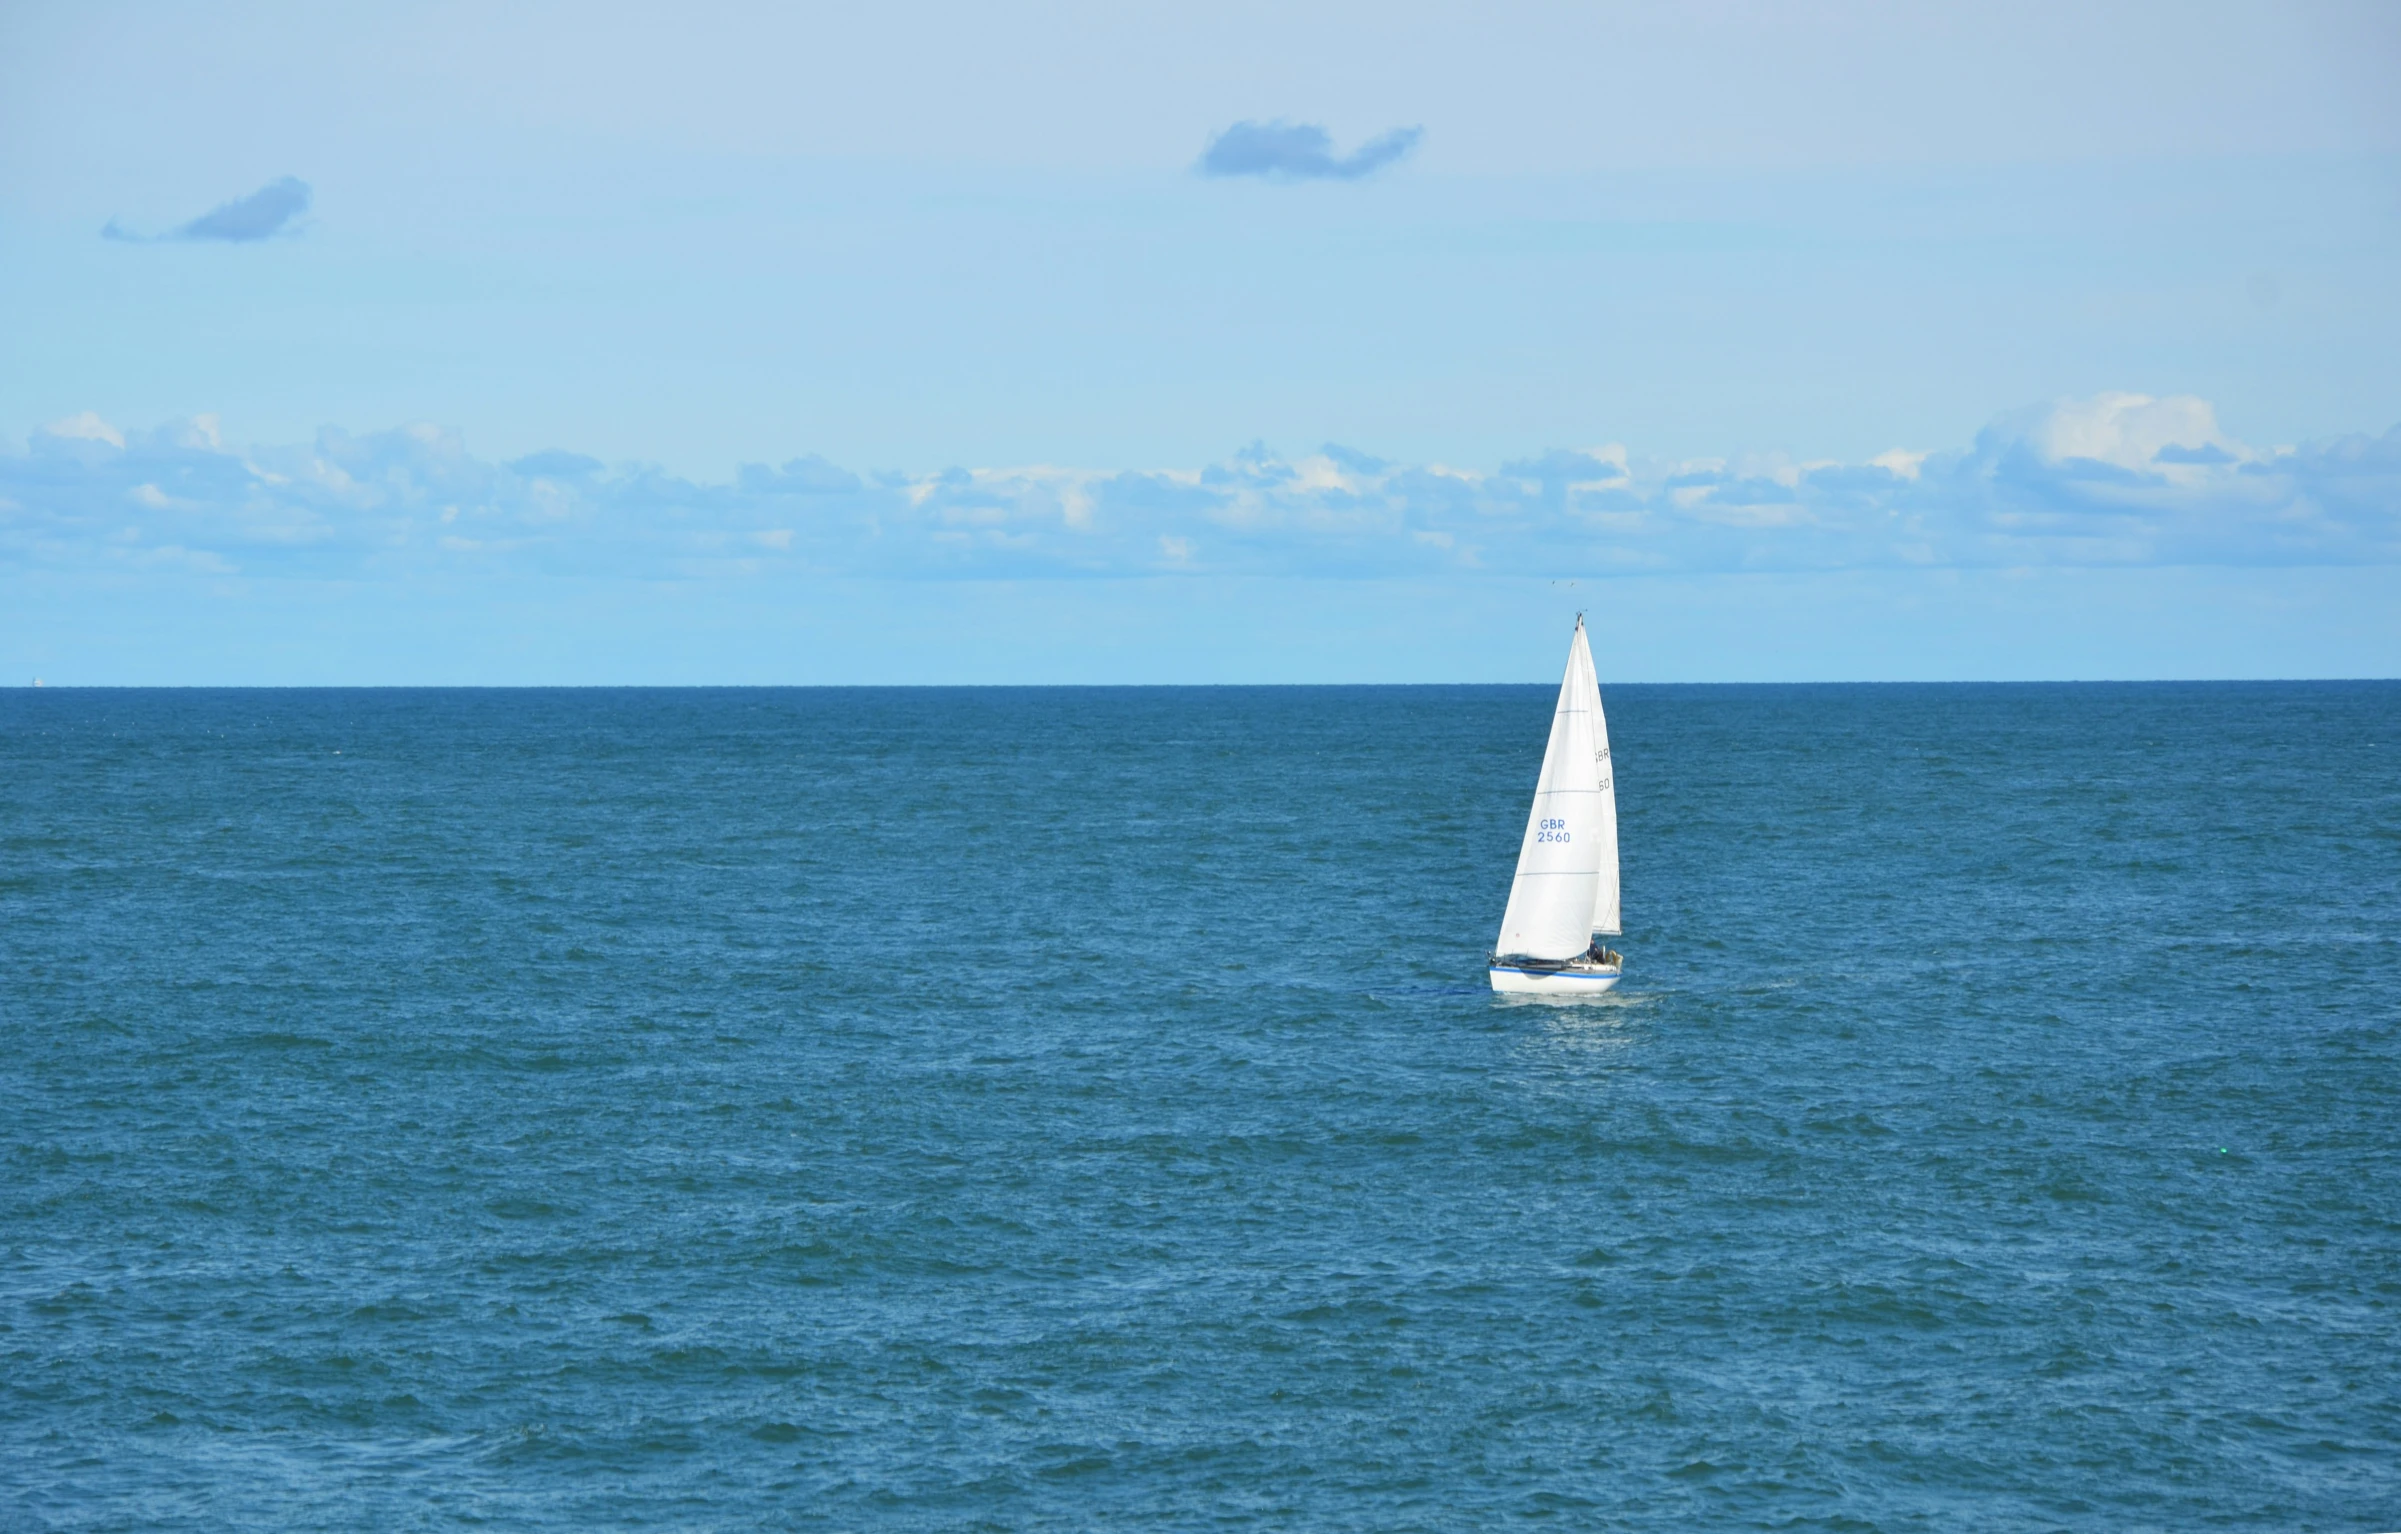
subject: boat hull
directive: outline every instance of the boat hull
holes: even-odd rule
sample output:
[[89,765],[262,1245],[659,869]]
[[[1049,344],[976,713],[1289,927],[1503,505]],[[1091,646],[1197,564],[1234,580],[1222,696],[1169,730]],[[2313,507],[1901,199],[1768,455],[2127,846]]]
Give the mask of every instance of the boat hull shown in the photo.
[[1574,965],[1555,968],[1534,968],[1494,963],[1488,968],[1492,987],[1496,993],[1544,995],[1563,998],[1600,995],[1615,986],[1622,977],[1622,965]]

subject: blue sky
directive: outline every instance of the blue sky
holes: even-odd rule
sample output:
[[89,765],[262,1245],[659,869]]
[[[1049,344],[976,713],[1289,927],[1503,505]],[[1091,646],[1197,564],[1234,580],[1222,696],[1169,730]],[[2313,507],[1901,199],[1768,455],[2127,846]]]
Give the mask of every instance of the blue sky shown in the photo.
[[219,7],[25,5],[0,17],[0,674],[94,681],[1426,680],[1532,678],[1555,670],[1568,612],[1594,609],[1605,676],[1670,677],[2394,674],[2401,666],[2401,92],[2401,12],[2375,5],[1376,7]]

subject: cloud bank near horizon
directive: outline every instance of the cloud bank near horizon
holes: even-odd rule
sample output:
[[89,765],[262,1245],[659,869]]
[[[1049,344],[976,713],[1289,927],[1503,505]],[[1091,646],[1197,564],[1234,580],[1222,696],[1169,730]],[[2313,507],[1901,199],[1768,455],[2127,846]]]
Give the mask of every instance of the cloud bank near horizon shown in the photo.
[[1964,447],[1839,464],[1765,455],[1677,462],[1642,459],[1620,446],[1555,450],[1485,470],[1392,463],[1335,444],[1288,459],[1257,445],[1203,468],[1119,472],[1032,466],[859,474],[814,456],[745,467],[714,484],[556,449],[500,463],[473,456],[457,432],[421,426],[356,436],[329,428],[309,444],[229,447],[210,416],[129,433],[88,412],[36,432],[25,454],[0,457],[0,570],[175,571],[223,577],[395,580],[431,573],[745,580],[809,574],[932,579],[1036,579],[1223,574],[1343,577],[1595,577],[1707,572],[2181,565],[2363,565],[2401,562],[2401,428],[2261,450],[2228,436],[2201,399],[2112,394],[2004,415]]

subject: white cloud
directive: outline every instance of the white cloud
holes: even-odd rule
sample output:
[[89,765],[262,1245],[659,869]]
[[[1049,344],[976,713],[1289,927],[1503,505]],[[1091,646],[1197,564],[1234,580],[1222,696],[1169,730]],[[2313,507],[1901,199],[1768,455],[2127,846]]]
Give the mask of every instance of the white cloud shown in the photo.
[[[1593,571],[2210,563],[2401,563],[2401,433],[2334,439],[2263,455],[2233,442],[2204,401],[2124,394],[2054,405],[2001,419],[1962,449],[1889,452],[1854,465],[1745,453],[1686,461],[1647,460],[1620,447],[1543,452],[1488,472],[1396,463],[1332,448],[1288,462],[1257,446],[1210,465],[1121,473],[1038,465],[863,478],[813,458],[712,483],[555,452],[503,464],[476,459],[455,433],[417,428],[356,436],[329,430],[308,444],[229,448],[201,421],[128,434],[89,414],[60,424],[22,457],[0,456],[0,566],[100,559],[133,507],[175,512],[179,543],[257,578],[287,573],[388,579],[462,560],[493,571],[760,580],[790,569],[911,577],[1065,577],[1186,570],[1367,576],[1539,568]],[[59,441],[102,443],[116,452],[59,451]]]
[[2053,463],[2079,458],[2133,470],[2147,470],[2161,463],[2160,454],[2174,448],[2205,458],[2213,451],[2235,461],[2251,455],[2219,431],[2212,405],[2194,396],[2153,397],[2134,393],[2106,393],[2088,400],[2059,402],[2035,422],[2027,437]]
[[120,430],[101,418],[96,412],[87,410],[47,425],[42,430],[48,436],[68,440],[84,440],[101,442],[120,449],[125,446],[125,438]]
[[1063,520],[1069,527],[1086,528],[1091,525],[1094,504],[1093,499],[1087,488],[1081,484],[1070,484],[1059,493]]
[[1330,458],[1321,454],[1302,458],[1293,465],[1295,488],[1305,492],[1333,491],[1347,494],[1355,491],[1358,481]]

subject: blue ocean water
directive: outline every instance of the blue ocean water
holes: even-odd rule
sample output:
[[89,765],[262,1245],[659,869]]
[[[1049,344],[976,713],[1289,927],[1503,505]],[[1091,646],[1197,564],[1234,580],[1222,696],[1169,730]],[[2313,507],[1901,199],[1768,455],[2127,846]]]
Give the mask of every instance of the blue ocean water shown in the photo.
[[1627,983],[1598,1006],[1499,1001],[1482,981],[1552,707],[1549,687],[1248,690],[8,692],[0,715],[0,1529],[560,1527],[1477,1529],[1524,1519],[1577,1528],[2383,1529],[2401,1526],[2401,684],[1608,688],[1625,845]]

